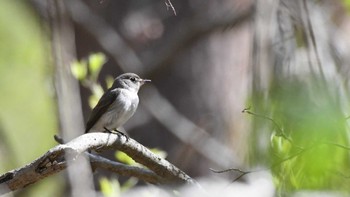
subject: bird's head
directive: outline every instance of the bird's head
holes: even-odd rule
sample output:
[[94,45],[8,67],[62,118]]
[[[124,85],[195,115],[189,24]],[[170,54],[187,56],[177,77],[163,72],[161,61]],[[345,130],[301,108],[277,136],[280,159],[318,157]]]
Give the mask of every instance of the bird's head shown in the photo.
[[115,88],[123,88],[131,90],[137,92],[142,85],[147,82],[148,82],[152,81],[148,79],[143,79],[138,76],[137,74],[131,73],[125,73],[121,75],[120,75],[116,78],[112,87]]

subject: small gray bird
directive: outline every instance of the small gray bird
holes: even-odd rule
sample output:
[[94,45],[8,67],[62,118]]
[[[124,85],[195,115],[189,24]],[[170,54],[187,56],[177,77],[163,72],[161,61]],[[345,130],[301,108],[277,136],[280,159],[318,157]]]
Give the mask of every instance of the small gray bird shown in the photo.
[[152,81],[147,79],[142,79],[137,75],[133,73],[126,73],[117,77],[114,81],[112,87],[107,90],[100,99],[97,105],[93,109],[87,122],[86,127],[85,133],[90,132],[104,132],[108,131],[110,132],[114,130],[119,132],[117,129],[130,119],[136,110],[139,102],[138,92],[140,87],[146,82]]

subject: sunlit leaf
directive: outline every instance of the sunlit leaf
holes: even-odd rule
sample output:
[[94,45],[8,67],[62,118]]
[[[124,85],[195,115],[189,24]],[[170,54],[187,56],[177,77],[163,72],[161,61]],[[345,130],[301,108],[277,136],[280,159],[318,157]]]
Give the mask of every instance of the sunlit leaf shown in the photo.
[[164,159],[167,157],[167,153],[163,150],[156,148],[152,148],[150,149],[151,151],[152,152],[160,157]]
[[119,197],[121,192],[120,185],[119,181],[115,179],[112,179],[110,180],[104,177],[99,180],[101,191],[104,196],[105,197]]
[[112,85],[114,81],[114,78],[112,76],[108,75],[105,80],[106,82],[107,87],[110,88]]
[[79,61],[74,61],[71,65],[71,71],[73,75],[76,79],[81,80],[85,79],[87,74],[87,66],[85,62],[84,61],[78,62]]
[[94,96],[101,98],[104,93],[104,91],[102,87],[100,86],[102,85],[97,84],[93,84],[92,87],[92,91],[93,95],[96,95]]
[[99,100],[99,97],[94,96],[96,95],[93,95],[89,96],[88,102],[91,109],[95,107],[97,104]]
[[89,57],[89,69],[91,73],[92,76],[96,78],[98,75],[103,65],[106,61],[107,60],[106,56],[102,53],[94,53],[96,54],[91,54]]
[[99,100],[102,96],[104,93],[103,88],[98,84],[93,84],[91,88],[92,94],[89,98],[89,105],[92,109],[97,104]]
[[343,120],[344,118],[337,101],[333,95],[328,95],[326,91],[322,91],[316,86],[308,86],[296,81],[291,81],[275,88],[271,92],[271,97],[274,108],[273,114],[271,118],[275,121],[281,123],[287,134],[291,136],[293,143],[283,137],[272,134],[270,140],[273,154],[277,153],[278,155],[274,162],[278,164],[281,159],[285,161],[274,168],[274,175],[280,178],[281,187],[278,188],[285,191],[293,191],[297,189],[325,189],[338,188],[344,181],[331,174],[330,171],[346,171],[348,162],[348,151],[333,145],[323,143],[324,141],[347,146],[347,142],[344,137],[346,134],[346,127]]
[[342,2],[347,10],[349,13],[350,11],[350,0],[342,0]]
[[121,187],[121,191],[124,192],[132,188],[138,183],[138,179],[134,177],[132,177],[128,179]]
[[119,151],[116,151],[115,156],[118,160],[126,164],[130,165],[134,165],[136,163],[133,159],[123,152]]

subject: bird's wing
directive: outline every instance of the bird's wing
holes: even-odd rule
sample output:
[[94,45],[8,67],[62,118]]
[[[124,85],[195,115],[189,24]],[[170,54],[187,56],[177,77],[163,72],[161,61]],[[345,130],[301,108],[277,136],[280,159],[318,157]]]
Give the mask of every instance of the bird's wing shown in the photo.
[[91,113],[87,122],[86,127],[85,133],[87,133],[101,117],[108,109],[110,105],[114,102],[118,95],[119,95],[120,91],[110,91],[110,93],[109,94],[105,93],[100,99],[96,106],[93,109]]

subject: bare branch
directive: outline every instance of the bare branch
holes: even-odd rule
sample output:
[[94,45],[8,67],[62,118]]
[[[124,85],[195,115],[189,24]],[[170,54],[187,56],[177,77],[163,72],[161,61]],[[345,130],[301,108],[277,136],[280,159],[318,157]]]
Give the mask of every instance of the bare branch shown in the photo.
[[123,176],[128,176],[126,177],[132,176],[144,181],[155,184],[156,184],[164,182],[166,181],[161,177],[156,174],[152,171],[147,169],[134,166],[130,166],[114,161],[112,161],[103,157],[97,155],[91,154],[89,154],[90,162],[92,166],[93,170],[98,168],[108,170],[108,171],[116,173]]
[[[133,176],[141,179],[147,182],[155,184],[182,183],[195,183],[195,181],[185,173],[167,161],[156,155],[142,145],[130,138],[127,141],[126,137],[114,134],[102,133],[89,133],[80,136],[65,144],[61,144],[54,147],[42,156],[25,166],[8,172],[0,176],[0,187],[13,191],[34,183],[46,177],[64,170],[68,166],[65,157],[66,154],[72,155],[68,158],[73,158],[73,162],[77,161],[77,158],[83,154],[87,154],[90,158],[90,162],[93,167],[101,168],[109,170],[125,176]],[[146,169],[124,165],[98,156],[86,153],[87,150],[100,150],[104,149],[117,149],[124,152],[137,162],[147,167],[149,169]],[[5,192],[9,192],[3,189],[0,193]]]

